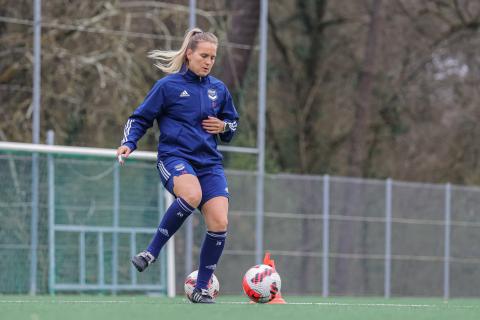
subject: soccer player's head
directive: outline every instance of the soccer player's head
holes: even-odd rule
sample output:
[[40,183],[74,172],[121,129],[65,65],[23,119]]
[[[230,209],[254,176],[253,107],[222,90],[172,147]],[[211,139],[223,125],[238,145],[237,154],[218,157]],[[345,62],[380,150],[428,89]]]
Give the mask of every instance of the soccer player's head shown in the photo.
[[213,66],[215,61],[218,43],[218,39],[213,33],[205,32],[198,28],[194,28],[186,32],[182,45],[180,49],[176,51],[155,50],[150,52],[149,57],[157,60],[156,66],[164,72],[169,73],[174,73],[180,71],[183,65],[187,66],[190,70],[199,76],[203,77],[209,74]]
[[215,60],[218,42],[216,36],[209,32],[204,32],[199,29],[193,29],[188,32],[184,41],[184,46],[186,43],[185,62],[191,71],[200,76],[205,76],[209,74],[214,64]]

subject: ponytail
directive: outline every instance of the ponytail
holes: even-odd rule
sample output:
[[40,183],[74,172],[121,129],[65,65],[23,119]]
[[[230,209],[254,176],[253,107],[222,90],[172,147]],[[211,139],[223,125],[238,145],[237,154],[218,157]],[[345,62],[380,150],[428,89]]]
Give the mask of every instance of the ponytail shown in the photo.
[[205,41],[213,43],[217,45],[218,41],[217,37],[212,33],[208,32],[204,32],[198,28],[193,28],[187,32],[183,41],[182,45],[178,51],[158,50],[154,50],[148,53],[148,57],[156,60],[155,66],[165,73],[175,73],[180,71],[184,63],[188,63],[186,56],[187,49],[195,50],[199,42]]

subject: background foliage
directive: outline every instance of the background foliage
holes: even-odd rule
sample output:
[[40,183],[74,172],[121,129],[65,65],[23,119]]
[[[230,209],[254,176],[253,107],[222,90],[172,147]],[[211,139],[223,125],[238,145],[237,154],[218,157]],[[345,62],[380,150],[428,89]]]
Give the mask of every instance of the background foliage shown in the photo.
[[[282,172],[360,176],[406,180],[476,184],[480,181],[479,162],[479,91],[479,50],[480,3],[470,0],[387,1],[311,0],[271,0],[269,9],[267,167],[268,172]],[[157,48],[177,48],[188,25],[188,1],[79,1],[53,0],[43,1],[42,58],[42,141],[48,128],[56,131],[56,144],[114,148],[118,145],[126,118],[141,101],[155,80],[163,76],[146,56],[149,50]],[[242,119],[235,145],[254,146],[256,137],[258,47],[257,38],[259,5],[257,0],[198,1],[198,25],[220,36],[219,60],[213,73],[224,81],[234,94]],[[0,0],[0,140],[31,142],[32,16],[32,1]],[[253,170],[255,161],[250,156],[229,156],[227,166]],[[140,145],[143,150],[155,150],[157,131],[151,129]]]

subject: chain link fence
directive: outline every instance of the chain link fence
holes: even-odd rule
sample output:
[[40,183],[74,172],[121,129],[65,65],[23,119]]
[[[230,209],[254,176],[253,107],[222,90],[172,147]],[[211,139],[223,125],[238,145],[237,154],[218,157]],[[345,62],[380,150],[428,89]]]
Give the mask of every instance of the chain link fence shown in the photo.
[[[480,297],[480,241],[479,188],[458,186],[320,176],[288,175],[265,175],[264,248],[271,252],[281,276],[283,295],[411,296]],[[118,210],[118,224],[125,232],[104,231],[100,242],[98,232],[58,230],[55,235],[54,283],[117,284],[116,290],[107,286],[90,288],[98,291],[123,291],[121,286],[132,285],[142,291],[164,291],[165,281],[165,256],[149,272],[133,274],[129,259],[133,249],[131,230],[138,227],[149,232],[135,235],[135,250],[146,246],[164,210],[161,188],[154,162],[134,160],[119,170],[112,159],[65,156],[54,156],[54,224],[104,228],[114,225],[114,211]],[[0,151],[0,222],[0,293],[28,293],[30,285],[31,203],[32,154]],[[256,176],[254,172],[228,171],[229,188],[231,193],[227,246],[216,273],[220,281],[222,294],[241,294],[241,282],[244,272],[255,263],[255,228]],[[52,280],[49,276],[49,208],[53,205],[50,198],[48,155],[39,155],[39,201],[37,293],[51,293]],[[205,229],[201,216],[198,212],[193,216],[193,246],[186,244],[185,228],[180,229],[175,238],[176,280],[177,292],[182,295],[185,273],[184,262],[190,256],[195,270]],[[116,170],[119,174],[118,186],[114,187]],[[142,290],[141,285],[146,285],[159,285]],[[75,292],[84,291],[80,288],[71,288]]]

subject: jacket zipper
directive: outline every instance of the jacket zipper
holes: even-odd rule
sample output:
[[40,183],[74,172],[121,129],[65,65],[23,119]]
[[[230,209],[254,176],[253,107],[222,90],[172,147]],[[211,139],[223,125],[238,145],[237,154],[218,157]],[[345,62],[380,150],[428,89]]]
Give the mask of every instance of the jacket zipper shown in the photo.
[[204,95],[203,88],[201,82],[199,83],[200,97],[200,121],[202,121],[204,117],[203,115],[204,111]]

